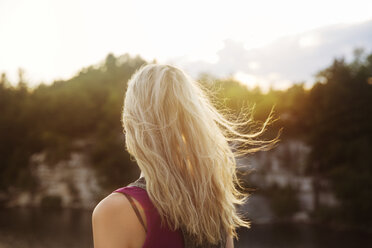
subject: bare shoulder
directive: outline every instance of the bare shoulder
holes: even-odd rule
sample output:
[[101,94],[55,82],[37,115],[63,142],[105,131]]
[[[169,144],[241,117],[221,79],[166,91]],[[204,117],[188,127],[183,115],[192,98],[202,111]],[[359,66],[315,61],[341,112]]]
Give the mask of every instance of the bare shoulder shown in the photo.
[[101,248],[106,247],[117,248],[136,247],[135,240],[139,236],[141,230],[138,230],[137,218],[133,212],[132,207],[128,199],[120,193],[116,193],[114,192],[103,199],[96,205],[92,213],[92,224],[93,232],[94,248]]
[[92,213],[92,218],[95,219],[93,218],[110,217],[108,216],[115,214],[113,215],[122,214],[126,212],[127,211],[123,211],[124,208],[129,208],[130,204],[128,200],[119,193],[111,193],[111,194],[107,196],[98,203],[95,207]]
[[233,237],[230,235],[227,236],[226,248],[234,248],[234,244]]

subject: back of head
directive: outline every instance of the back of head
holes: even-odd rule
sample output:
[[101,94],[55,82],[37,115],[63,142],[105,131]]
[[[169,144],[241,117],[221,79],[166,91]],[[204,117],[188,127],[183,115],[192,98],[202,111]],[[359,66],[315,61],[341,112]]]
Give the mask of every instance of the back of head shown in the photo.
[[[238,131],[238,126],[247,125],[248,122],[232,122],[215,109],[202,86],[180,69],[174,66],[154,64],[146,64],[135,72],[129,81],[125,97],[122,120],[126,137],[126,146],[129,153],[134,156],[140,169],[145,175],[149,197],[157,208],[163,220],[174,230],[183,226],[190,234],[195,235],[198,244],[206,241],[213,244],[218,243],[224,232],[236,237],[236,228],[240,226],[249,227],[250,223],[237,213],[235,205],[243,204],[249,195],[238,190],[235,186],[241,186],[236,175],[236,163],[235,158],[238,151],[232,151],[228,141],[239,142],[243,144],[263,144],[253,139],[263,131],[270,118],[264,123],[264,127],[258,132],[254,134],[243,134]],[[264,148],[277,142],[272,141],[260,148]]]

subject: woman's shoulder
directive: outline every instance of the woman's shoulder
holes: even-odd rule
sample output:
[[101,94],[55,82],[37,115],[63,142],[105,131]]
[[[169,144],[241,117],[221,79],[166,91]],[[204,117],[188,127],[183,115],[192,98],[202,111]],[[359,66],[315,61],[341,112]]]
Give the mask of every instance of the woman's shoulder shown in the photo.
[[124,247],[133,246],[135,241],[141,238],[143,228],[139,222],[135,213],[131,210],[132,208],[131,204],[128,199],[118,192],[114,191],[99,202],[95,207],[92,213],[92,223],[95,247]]
[[123,212],[124,215],[125,211],[122,211],[123,209],[130,208],[130,203],[128,199],[124,197],[121,196],[121,195],[114,191],[101,200],[95,207],[93,211],[93,215],[96,216],[104,216],[109,215],[114,213],[117,214]]

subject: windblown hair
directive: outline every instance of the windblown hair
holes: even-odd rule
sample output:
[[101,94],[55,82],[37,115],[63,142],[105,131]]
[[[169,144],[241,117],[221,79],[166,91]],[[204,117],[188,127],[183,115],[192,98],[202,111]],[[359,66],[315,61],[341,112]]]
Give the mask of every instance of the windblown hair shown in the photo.
[[249,194],[245,191],[237,175],[236,157],[242,155],[260,150],[270,149],[279,139],[261,141],[256,139],[265,129],[272,119],[271,114],[259,129],[252,133],[245,134],[240,131],[240,127],[246,127],[253,119],[241,120],[241,115],[234,120],[212,105],[212,98],[207,97],[208,89],[177,67],[169,65],[145,64],[134,73],[128,83],[123,109],[122,122],[124,129],[127,151],[133,156],[144,175],[148,194],[159,213],[164,224],[165,220],[172,231],[182,227],[190,234],[195,236],[197,243],[201,244],[206,241],[212,244],[217,244],[221,238],[224,232],[238,239],[236,228],[240,226],[250,227],[250,221],[245,219],[237,210],[237,205],[244,204]]

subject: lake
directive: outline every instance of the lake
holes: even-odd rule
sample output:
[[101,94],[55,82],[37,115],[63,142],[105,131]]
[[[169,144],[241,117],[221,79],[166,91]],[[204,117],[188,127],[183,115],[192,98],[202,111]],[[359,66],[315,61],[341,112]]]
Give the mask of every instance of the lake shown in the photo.
[[[91,211],[83,210],[73,210],[65,209],[57,211],[27,208],[23,209],[0,209],[0,248],[93,248],[92,234],[91,229]],[[239,241],[235,241],[235,247],[241,248],[245,247],[254,248],[293,248],[334,247],[341,248],[372,247],[372,238],[370,234],[353,231],[342,231],[313,225],[299,224],[258,224],[252,223],[251,229],[245,229],[239,230]]]

